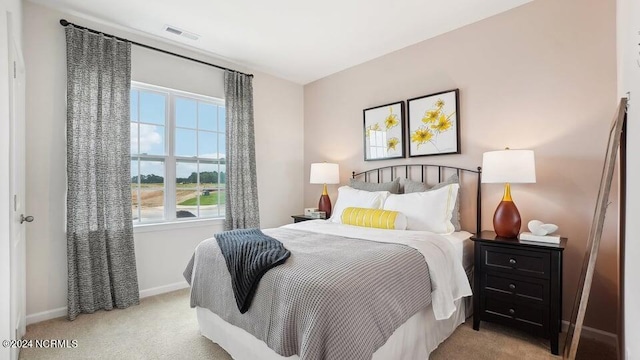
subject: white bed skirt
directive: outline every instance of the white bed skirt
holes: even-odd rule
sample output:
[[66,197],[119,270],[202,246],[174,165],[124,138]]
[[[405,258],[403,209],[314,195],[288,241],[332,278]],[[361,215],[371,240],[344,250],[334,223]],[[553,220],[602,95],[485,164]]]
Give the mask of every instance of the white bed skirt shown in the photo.
[[[431,305],[412,316],[394,332],[385,344],[374,353],[372,360],[426,360],[431,352],[441,343],[451,335],[457,327],[465,321],[465,303],[464,298],[456,301],[457,310],[449,319],[436,321]],[[240,328],[226,322],[217,315],[205,308],[197,307],[196,310],[201,334],[216,343],[224,349],[236,360],[252,360],[256,359],[267,360],[295,360],[300,359],[297,355],[286,357],[281,356],[271,349],[262,341]]]

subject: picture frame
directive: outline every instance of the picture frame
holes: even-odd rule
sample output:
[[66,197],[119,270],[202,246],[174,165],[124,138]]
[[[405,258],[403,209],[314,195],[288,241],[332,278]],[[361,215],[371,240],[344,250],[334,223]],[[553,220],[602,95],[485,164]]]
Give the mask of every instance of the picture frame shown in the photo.
[[451,154],[461,154],[460,134],[459,89],[452,89],[407,100],[408,108],[408,121],[407,132],[409,157],[427,156]]
[[364,161],[396,159],[405,157],[405,114],[404,101],[400,101],[365,109],[363,111],[363,127]]

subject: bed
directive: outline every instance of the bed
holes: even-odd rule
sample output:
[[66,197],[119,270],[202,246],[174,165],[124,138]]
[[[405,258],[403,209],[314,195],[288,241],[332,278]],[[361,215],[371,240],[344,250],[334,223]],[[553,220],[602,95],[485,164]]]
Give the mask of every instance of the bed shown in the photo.
[[[222,263],[214,240],[206,240],[199,245],[186,277],[192,281],[191,306],[195,306],[201,334],[218,344],[236,360],[249,359],[424,359],[461,324],[470,313],[469,300],[473,263],[471,233],[463,230],[440,236],[427,231],[385,230],[357,227],[326,220],[314,220],[263,231],[279,240],[291,251],[291,258],[266,273],[257,288],[251,308],[243,315],[235,307],[228,272]],[[475,219],[474,231],[478,231],[480,220],[480,171],[437,165],[398,165],[353,174],[353,178],[380,183],[398,176],[423,182],[442,182],[451,171],[457,175],[464,190],[460,206],[463,224]]]

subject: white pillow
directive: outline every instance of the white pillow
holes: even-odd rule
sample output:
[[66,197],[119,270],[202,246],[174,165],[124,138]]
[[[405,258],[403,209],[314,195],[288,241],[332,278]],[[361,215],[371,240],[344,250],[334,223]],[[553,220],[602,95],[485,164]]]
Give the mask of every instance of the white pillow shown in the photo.
[[459,187],[459,184],[452,184],[433,191],[394,195],[396,194],[392,194],[388,196],[383,206],[384,210],[391,210],[403,213],[407,218],[407,230],[411,230],[428,231],[439,234],[449,234],[453,233],[455,229],[451,221],[453,210],[455,205]]
[[382,209],[385,199],[389,196],[390,192],[386,191],[373,191],[375,192],[354,189],[348,186],[343,186],[338,189],[338,197],[335,205],[333,208],[332,215],[330,219],[332,222],[341,223],[341,216],[345,208],[352,207]]

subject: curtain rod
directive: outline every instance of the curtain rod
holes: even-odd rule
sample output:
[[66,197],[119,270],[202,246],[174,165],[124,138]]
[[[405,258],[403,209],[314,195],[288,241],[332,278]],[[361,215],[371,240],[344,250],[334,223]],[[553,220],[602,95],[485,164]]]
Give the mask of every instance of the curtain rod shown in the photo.
[[177,57],[199,63],[205,65],[211,66],[222,70],[226,70],[253,77],[253,74],[248,74],[232,69],[200,60],[189,57],[158,48],[119,37],[99,31],[78,25],[70,22],[64,19],[60,19],[60,24],[64,27],[70,25],[75,27],[79,29],[86,30],[92,33],[99,34],[135,45],[141,47]]

